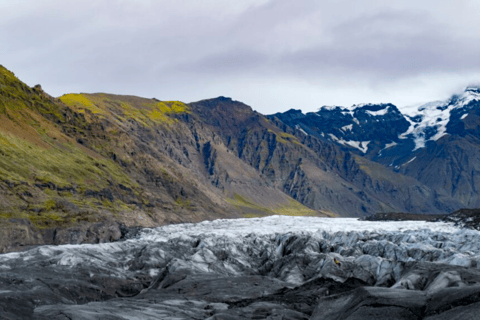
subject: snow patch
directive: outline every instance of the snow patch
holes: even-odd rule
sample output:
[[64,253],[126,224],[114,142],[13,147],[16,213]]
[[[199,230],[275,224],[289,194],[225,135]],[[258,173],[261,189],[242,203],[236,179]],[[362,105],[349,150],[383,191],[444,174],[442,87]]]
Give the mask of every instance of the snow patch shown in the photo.
[[410,163],[416,159],[416,156],[410,160],[403,165],[406,165]]
[[469,114],[465,114],[463,115],[462,115],[461,119],[460,117],[461,120],[465,119],[468,115]]
[[366,114],[367,113],[371,115],[376,117],[377,116],[383,116],[385,115],[389,112],[389,108],[385,108],[377,111],[372,111],[366,110]]
[[[407,107],[400,110],[407,116],[406,118],[410,123],[409,129],[398,137],[401,139],[405,139],[412,134],[415,144],[414,150],[424,148],[427,141],[435,141],[446,135],[446,125],[448,124],[452,110],[462,108],[474,101],[480,101],[480,91],[467,88],[463,94],[453,97],[446,101],[437,101],[424,104]],[[427,129],[432,127],[436,128],[437,133],[428,139],[424,136]],[[421,115],[422,117],[421,121],[418,124],[410,119],[414,117]],[[463,119],[468,115],[463,115],[461,119]]]
[[301,132],[307,136],[308,136],[308,133],[307,133],[300,127],[301,126],[297,124],[296,126],[295,124],[295,129],[299,130]]
[[385,147],[378,152],[378,156],[381,156],[383,151],[396,145],[398,144],[396,142],[392,142],[387,144],[386,143]]
[[354,148],[358,149],[364,153],[366,153],[368,150],[368,143],[369,145],[370,141],[352,141],[338,140],[337,142],[343,145],[347,145]]
[[345,131],[349,130],[350,132],[353,128],[353,124],[349,124],[351,125],[347,125],[340,128],[342,129],[339,130]]
[[336,141],[340,141],[339,140],[336,136],[332,134],[328,134],[332,140]]
[[338,108],[342,108],[339,106],[323,106],[322,105],[321,110],[330,111],[332,111]]
[[398,144],[396,142],[392,142],[387,144],[386,144],[383,150],[390,148]]

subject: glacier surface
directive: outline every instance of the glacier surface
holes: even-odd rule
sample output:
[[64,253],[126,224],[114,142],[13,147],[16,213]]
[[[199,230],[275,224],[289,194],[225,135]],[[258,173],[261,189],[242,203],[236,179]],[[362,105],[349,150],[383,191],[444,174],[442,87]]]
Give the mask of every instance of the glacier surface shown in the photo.
[[[480,299],[480,232],[461,228],[448,223],[415,221],[385,222],[360,221],[356,219],[272,216],[264,218],[208,221],[196,224],[178,224],[142,230],[131,239],[112,243],[54,246],[42,246],[26,251],[0,255],[0,313],[7,319],[311,319],[369,319],[373,317],[389,319],[443,319],[454,311],[468,319],[468,313],[477,310]],[[436,305],[438,298],[445,303]]]

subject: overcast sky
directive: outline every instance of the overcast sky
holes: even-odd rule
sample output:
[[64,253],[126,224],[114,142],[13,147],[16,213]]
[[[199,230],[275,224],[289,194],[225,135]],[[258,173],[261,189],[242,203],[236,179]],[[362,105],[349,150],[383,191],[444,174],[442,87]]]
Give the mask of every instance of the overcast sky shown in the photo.
[[417,103],[447,98],[467,85],[480,83],[480,0],[405,0],[397,1],[375,0],[168,0],[0,0],[0,63],[12,71],[22,80],[32,86],[38,83],[50,94],[56,96],[72,92],[103,92],[135,95],[188,102],[220,96],[227,96],[251,105],[257,111],[268,114],[294,108],[313,112],[323,105],[350,106],[355,103],[372,102],[392,102],[400,107]]

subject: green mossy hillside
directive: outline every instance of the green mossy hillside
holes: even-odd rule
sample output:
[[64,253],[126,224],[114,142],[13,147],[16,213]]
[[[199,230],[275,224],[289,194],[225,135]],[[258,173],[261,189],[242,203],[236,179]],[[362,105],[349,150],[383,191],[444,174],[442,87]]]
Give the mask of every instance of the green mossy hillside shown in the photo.
[[194,185],[195,178],[183,174],[184,168],[178,168],[177,163],[164,156],[160,151],[171,147],[171,139],[181,137],[184,129],[179,122],[180,118],[190,113],[190,108],[182,102],[105,94],[69,94],[57,99],[48,95],[38,86],[31,88],[17,79],[13,73],[0,66],[0,225],[9,229],[27,225],[35,230],[51,230],[57,228],[76,228],[102,222],[149,226],[157,225],[165,221],[187,221],[193,218],[199,220],[223,213]]
[[0,132],[0,187],[8,192],[1,195],[4,201],[0,206],[0,217],[4,219],[27,219],[39,228],[70,225],[80,221],[99,220],[98,213],[104,209],[115,213],[136,208],[123,202],[127,199],[134,199],[140,187],[125,174],[120,166],[111,160],[100,157],[95,158],[73,143],[59,144],[52,140],[49,148],[40,147],[27,141],[11,135]]
[[247,218],[260,217],[270,215],[302,216],[332,216],[334,215],[325,212],[321,212],[313,210],[303,205],[296,200],[290,199],[288,203],[272,207],[263,206],[263,205],[255,203],[253,200],[249,199],[238,194],[235,194],[234,197],[227,200],[234,206],[242,212],[252,211],[243,215]]
[[136,187],[115,162],[100,157],[94,158],[88,154],[74,143],[58,144],[52,140],[49,148],[43,148],[11,135],[0,132],[0,175],[2,179],[17,183],[26,182],[33,183],[37,182],[50,183],[62,188],[73,187],[82,190],[100,190],[112,183],[124,185],[130,187]]
[[132,210],[146,201],[141,195],[142,191],[137,182],[131,178],[122,166],[108,157],[80,144],[77,137],[69,134],[86,132],[94,128],[86,122],[85,117],[74,113],[56,99],[44,93],[40,86],[31,88],[23,83],[11,72],[0,65],[0,222],[22,219],[30,221],[35,227],[40,228],[70,225],[82,221],[95,221],[102,220],[102,212],[118,213],[127,210]]
[[40,86],[36,86],[35,88],[31,88],[22,82],[11,72],[2,66],[0,64],[0,114],[8,114],[10,117],[18,115],[20,110],[28,109],[40,112],[43,115],[48,115],[63,120],[63,116],[59,109],[55,104],[53,98],[44,93]]
[[[175,115],[190,113],[189,107],[184,103],[177,101],[159,101],[155,99],[146,99],[137,97],[106,94],[83,94],[67,94],[60,97],[61,101],[79,113],[90,113],[101,120],[106,118],[121,123],[132,119],[146,127],[150,127],[159,124],[165,124],[170,125],[176,122]],[[94,118],[89,114],[87,117],[91,122]]]

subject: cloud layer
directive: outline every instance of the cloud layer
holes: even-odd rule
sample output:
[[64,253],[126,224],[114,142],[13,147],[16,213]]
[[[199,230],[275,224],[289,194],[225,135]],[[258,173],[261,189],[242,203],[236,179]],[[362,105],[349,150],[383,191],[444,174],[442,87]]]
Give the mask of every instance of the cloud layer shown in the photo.
[[392,102],[400,106],[444,98],[469,83],[480,83],[480,2],[473,0],[446,1],[440,0],[405,1],[356,0],[316,1],[312,0],[296,1],[279,0],[263,1],[180,0],[170,1],[136,0],[72,1],[51,0],[39,1],[28,0],[14,1],[0,0],[0,63],[13,71],[30,85],[41,83],[46,91],[56,96],[69,92],[109,92],[179,100],[188,102],[223,95],[245,102],[264,114],[295,108],[310,112],[323,105],[349,105],[362,102]]

